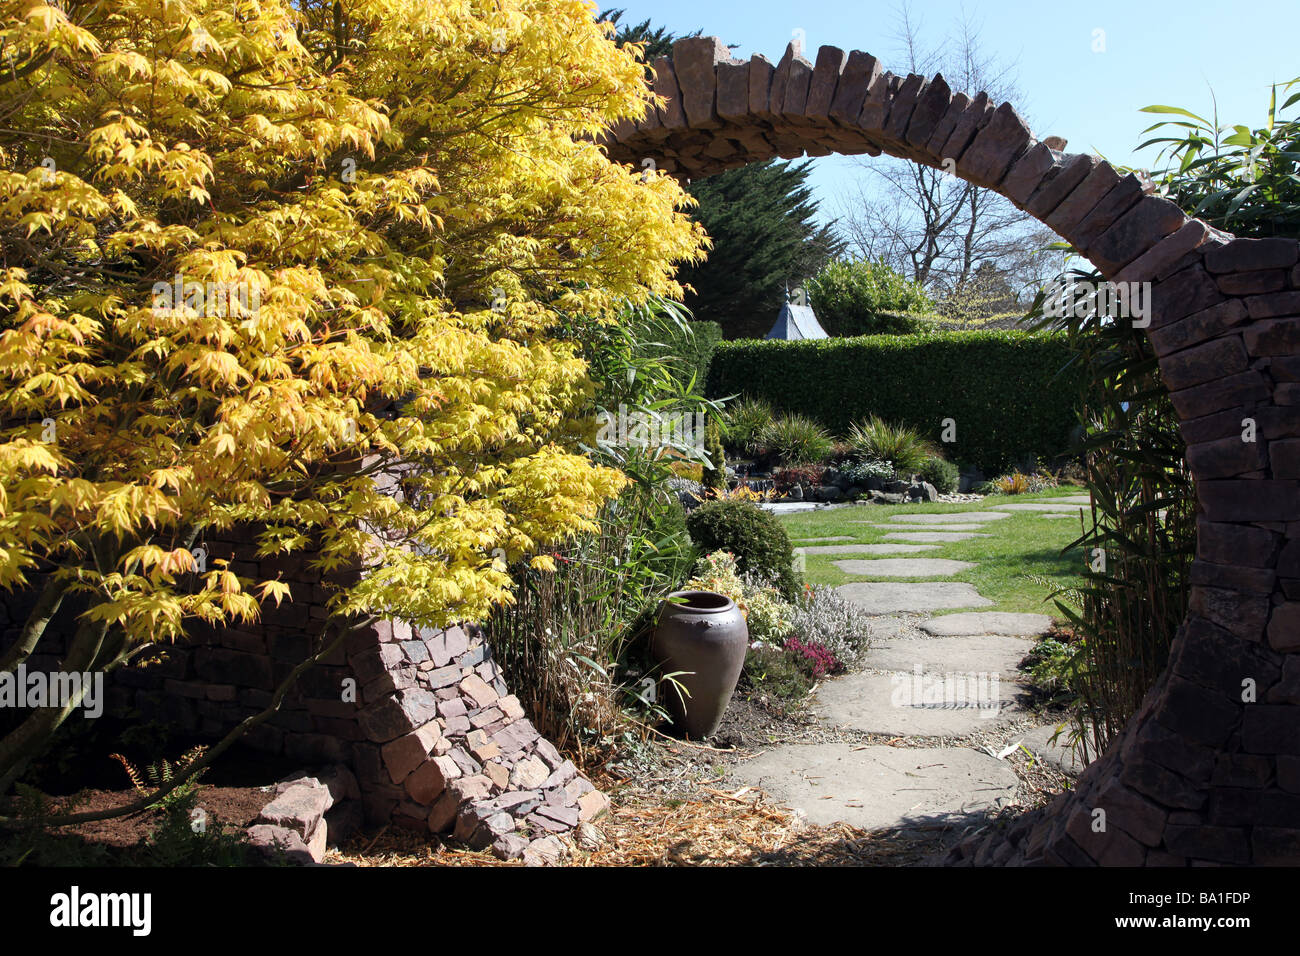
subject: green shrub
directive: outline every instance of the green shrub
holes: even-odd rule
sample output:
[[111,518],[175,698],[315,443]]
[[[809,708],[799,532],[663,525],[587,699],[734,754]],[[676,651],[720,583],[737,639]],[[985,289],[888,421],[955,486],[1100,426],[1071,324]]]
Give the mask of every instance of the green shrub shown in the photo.
[[923,325],[916,320],[896,313],[933,311],[934,304],[919,284],[910,281],[884,263],[862,258],[829,262],[807,285],[812,306],[824,328],[832,335],[843,336],[890,333],[903,334],[918,331]]
[[765,400],[781,410],[811,417],[833,433],[844,434],[852,422],[873,415],[918,429],[927,439],[938,440],[949,417],[956,423],[956,441],[944,447],[950,459],[996,474],[1027,452],[1047,461],[1068,450],[1076,423],[1075,402],[1087,369],[1072,362],[1073,354],[1065,335],[1001,330],[792,341],[746,340],[722,342],[717,349],[710,367],[708,395],[725,396],[741,392]]
[[895,426],[874,415],[864,421],[851,425],[847,437],[848,444],[863,460],[888,462],[899,475],[908,476],[919,470],[926,461],[935,455],[935,447],[915,429],[905,426]]
[[737,569],[743,574],[754,574],[769,579],[786,600],[794,600],[799,592],[799,582],[793,568],[794,556],[790,541],[783,527],[775,516],[751,503],[741,500],[728,499],[709,502],[691,512],[687,518],[687,528],[693,542],[700,551],[706,554],[724,550],[735,556]]
[[917,472],[921,480],[928,482],[941,494],[952,494],[957,490],[960,476],[958,466],[942,458],[932,457],[923,463]]
[[828,460],[834,449],[834,441],[831,435],[815,421],[799,414],[786,414],[773,419],[760,435],[760,441],[766,450],[773,454],[783,463],[794,466],[814,464]]
[[771,405],[766,400],[742,397],[726,406],[724,439],[727,446],[747,455],[758,454],[761,435],[771,425],[774,415]]
[[704,488],[717,492],[726,492],[727,486],[726,461],[718,423],[715,418],[710,418],[706,426],[705,441],[705,448],[710,464],[704,468],[701,480]]
[[750,650],[746,655],[741,684],[752,692],[790,702],[797,701],[806,697],[816,683],[813,663],[809,658],[769,645]]

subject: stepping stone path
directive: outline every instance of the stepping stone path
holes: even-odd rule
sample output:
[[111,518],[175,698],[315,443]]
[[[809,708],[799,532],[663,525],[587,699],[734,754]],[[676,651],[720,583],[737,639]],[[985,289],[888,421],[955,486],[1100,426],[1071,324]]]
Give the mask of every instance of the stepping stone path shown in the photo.
[[1061,497],[1042,499],[1043,503],[1053,503],[1079,505],[1091,505],[1091,498],[1087,495],[1073,495]]
[[1045,615],[1033,614],[1019,614],[1003,612],[982,612],[945,615],[932,618],[922,624],[921,629],[934,636],[988,635],[1004,635],[1022,637],[1034,637],[1044,633],[1051,627],[1051,618]]
[[911,543],[947,543],[963,541],[979,537],[990,537],[992,535],[969,532],[916,531],[918,532],[893,532],[883,535],[886,541],[903,541]]
[[910,577],[949,576],[977,566],[970,562],[944,559],[922,558],[882,558],[871,560],[844,560],[835,562],[836,567],[848,574],[893,577]]
[[819,553],[834,554],[899,554],[914,553],[938,550],[938,545],[925,545],[891,543],[885,544],[822,545],[794,548],[795,554],[815,554]]
[[[811,711],[827,723],[848,730],[908,739],[913,746],[864,746],[841,743],[781,745],[733,768],[729,776],[738,784],[759,787],[780,803],[801,809],[814,825],[842,821],[865,829],[976,825],[1015,797],[1020,780],[1007,763],[971,746],[941,746],[938,738],[962,738],[1004,725],[1008,717],[1023,713],[1018,666],[1034,646],[1032,638],[1051,628],[1047,615],[964,610],[925,619],[918,630],[898,616],[993,605],[969,583],[948,581],[901,582],[875,579],[895,577],[942,577],[972,570],[972,562],[927,557],[836,560],[835,565],[847,574],[871,579],[842,584],[835,590],[873,616],[871,647],[862,671],[825,681],[817,690]],[[801,553],[872,555],[938,550],[945,544],[992,536],[990,524],[1021,512],[1039,512],[1041,517],[1070,518],[1089,502],[1085,495],[1030,503],[999,505],[999,510],[893,515],[884,522],[854,521],[884,531],[882,544],[814,545],[795,549]],[[1045,727],[1023,736],[1023,745],[1047,763],[1070,768],[1070,748],[1046,744],[1055,727]]]
[[954,582],[910,583],[880,582],[854,582],[839,586],[836,590],[870,614],[889,614],[903,612],[917,612],[985,606],[995,603],[980,595],[971,584]]
[[976,750],[957,748],[937,750],[831,743],[779,747],[738,766],[732,774],[737,782],[761,788],[781,804],[801,808],[810,822],[819,826],[841,821],[865,829],[950,824],[956,827],[978,821],[1013,801],[1018,783],[1016,775],[1002,762]]

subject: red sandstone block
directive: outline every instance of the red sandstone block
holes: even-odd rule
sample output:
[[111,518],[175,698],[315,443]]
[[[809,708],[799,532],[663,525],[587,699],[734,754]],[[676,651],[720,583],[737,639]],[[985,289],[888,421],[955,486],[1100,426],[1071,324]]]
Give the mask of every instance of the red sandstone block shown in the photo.
[[1268,639],[1270,646],[1279,651],[1288,653],[1300,651],[1300,603],[1292,602],[1273,607],[1268,626]]
[[1284,521],[1294,517],[1300,496],[1300,482],[1276,480],[1211,480],[1197,483],[1197,492],[1205,515],[1210,521],[1241,522]]
[[1250,239],[1237,238],[1206,256],[1206,267],[1216,273],[1228,273],[1275,268],[1286,269],[1296,264],[1300,247],[1296,240],[1284,238]]

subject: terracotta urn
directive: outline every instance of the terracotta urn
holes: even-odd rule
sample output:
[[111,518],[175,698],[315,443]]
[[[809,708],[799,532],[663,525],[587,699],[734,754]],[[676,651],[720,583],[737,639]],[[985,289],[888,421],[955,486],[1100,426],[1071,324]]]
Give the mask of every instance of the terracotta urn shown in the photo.
[[743,613],[729,596],[707,591],[678,591],[669,595],[662,605],[651,643],[651,652],[659,666],[660,682],[659,697],[674,720],[677,729],[690,739],[702,740],[716,731],[737,684],[748,648],[748,630]]

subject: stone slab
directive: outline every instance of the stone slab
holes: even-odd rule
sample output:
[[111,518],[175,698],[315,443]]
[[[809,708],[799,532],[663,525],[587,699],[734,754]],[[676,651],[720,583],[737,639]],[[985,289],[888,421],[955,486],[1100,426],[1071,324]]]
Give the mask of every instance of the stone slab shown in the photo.
[[1015,503],[998,506],[1008,511],[1056,512],[1075,514],[1083,509],[1078,505],[1055,503]]
[[968,532],[917,531],[919,532],[892,532],[884,535],[885,541],[895,541],[911,543],[953,543],[981,537],[992,537],[992,535]]
[[1044,503],[1082,505],[1091,505],[1091,498],[1087,495],[1071,495],[1067,496],[1041,499]]
[[976,567],[974,563],[947,559],[925,558],[879,558],[871,560],[843,560],[835,562],[836,567],[848,574],[857,575],[895,577],[914,577],[949,576]]
[[940,674],[926,674],[923,669],[906,672],[877,673],[859,672],[828,681],[818,686],[812,706],[813,713],[835,726],[858,731],[902,737],[962,737],[996,725],[998,720],[1020,710],[1018,699],[1024,693],[1018,685],[985,668],[973,671],[957,671]]
[[934,636],[998,635],[1020,637],[1035,637],[1046,632],[1051,627],[1051,618],[1046,615],[999,612],[976,612],[944,615],[931,618],[920,625],[922,630]]
[[758,506],[763,509],[779,515],[785,514],[805,512],[817,510],[817,505],[814,503],[802,502],[761,502]]
[[1089,750],[1089,758],[1086,762],[1080,755],[1075,753],[1070,743],[1070,729],[1069,724],[1064,728],[1054,744],[1050,742],[1059,725],[1052,724],[1034,729],[1023,736],[1022,744],[1043,763],[1066,773],[1075,775],[1081,772],[1095,755]]
[[899,554],[916,553],[939,550],[939,544],[907,544],[893,543],[889,544],[820,545],[795,548],[794,553],[799,554],[870,554],[874,555],[887,554]]
[[854,582],[839,586],[836,591],[871,614],[889,614],[901,612],[917,612],[987,606],[995,603],[980,595],[972,585],[966,583],[946,582],[902,583],[890,582]]
[[[954,523],[935,526],[946,532],[980,531],[988,525],[975,523],[959,524]],[[919,531],[917,525],[875,524],[874,528],[886,531],[899,531],[911,533]]]
[[865,666],[877,670],[912,673],[919,667],[924,674],[971,673],[997,673],[1001,681],[1014,681],[1018,675],[1018,665],[1034,647],[1034,642],[1020,638],[994,635],[956,637],[932,637],[898,636],[873,643],[864,660]]
[[802,810],[811,824],[823,825],[841,822],[865,829],[900,828],[939,825],[963,826],[978,821],[1013,801],[1018,782],[1014,773],[1002,762],[971,749],[924,749],[881,746],[862,747],[833,743],[779,747],[733,768],[729,785],[749,785],[762,789],[781,805]]
[[896,515],[891,518],[891,522],[900,522],[912,524],[943,524],[994,521],[1012,516],[999,511],[976,511],[974,512],[960,512],[937,514],[916,514]]

